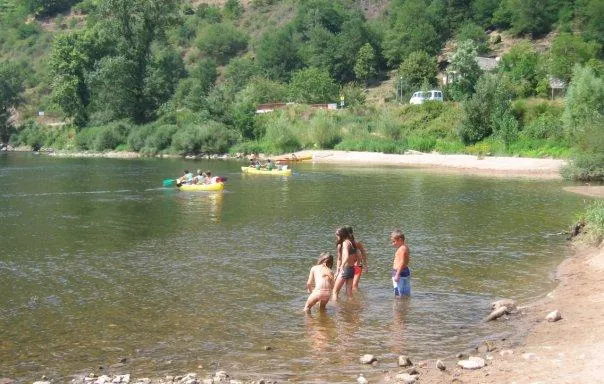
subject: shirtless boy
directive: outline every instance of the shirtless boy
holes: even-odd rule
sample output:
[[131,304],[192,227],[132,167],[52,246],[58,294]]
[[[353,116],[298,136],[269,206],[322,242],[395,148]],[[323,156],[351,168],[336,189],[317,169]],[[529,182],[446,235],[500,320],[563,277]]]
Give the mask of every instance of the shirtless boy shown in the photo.
[[394,257],[392,271],[392,279],[395,296],[396,297],[410,296],[411,292],[411,288],[410,279],[411,275],[409,267],[408,267],[410,259],[409,252],[409,248],[405,243],[405,237],[403,232],[399,229],[396,229],[391,232],[390,237],[391,242],[396,251]]
[[310,294],[305,305],[304,310],[306,313],[310,313],[313,306],[318,302],[320,302],[320,310],[324,310],[330,298],[334,280],[334,277],[331,269],[333,265],[333,257],[329,252],[325,252],[320,255],[316,265],[312,267],[306,284],[308,293]]

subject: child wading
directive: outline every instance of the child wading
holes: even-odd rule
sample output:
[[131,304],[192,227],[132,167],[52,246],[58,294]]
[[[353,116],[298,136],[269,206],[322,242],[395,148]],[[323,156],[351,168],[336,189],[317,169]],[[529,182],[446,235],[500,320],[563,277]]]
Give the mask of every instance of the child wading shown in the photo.
[[411,292],[411,285],[410,281],[411,273],[409,267],[408,267],[410,259],[409,252],[409,248],[405,243],[405,237],[403,232],[399,229],[394,229],[389,236],[392,244],[396,249],[393,262],[392,273],[392,279],[394,291],[396,297],[410,296]]
[[313,306],[318,302],[320,302],[319,310],[324,310],[330,298],[332,292],[334,281],[334,276],[331,269],[333,265],[333,257],[329,252],[325,252],[320,255],[316,265],[311,268],[308,280],[306,285],[308,293],[310,293],[304,308],[305,312],[310,313]]

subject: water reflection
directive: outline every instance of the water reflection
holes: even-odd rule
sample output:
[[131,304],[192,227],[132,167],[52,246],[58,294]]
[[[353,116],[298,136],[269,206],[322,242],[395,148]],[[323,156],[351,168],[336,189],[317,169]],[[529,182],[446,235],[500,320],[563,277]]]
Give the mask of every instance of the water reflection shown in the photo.
[[336,324],[330,315],[325,311],[317,311],[316,314],[307,314],[305,318],[305,325],[307,340],[313,351],[313,359],[322,360],[328,359],[328,357],[325,353],[330,349],[330,345],[333,345],[337,340],[337,333]]
[[407,316],[410,306],[411,298],[407,297],[397,298],[393,299],[392,308],[392,315],[391,332],[392,336],[391,341],[391,352],[397,354],[402,354],[408,348],[406,335],[407,331]]

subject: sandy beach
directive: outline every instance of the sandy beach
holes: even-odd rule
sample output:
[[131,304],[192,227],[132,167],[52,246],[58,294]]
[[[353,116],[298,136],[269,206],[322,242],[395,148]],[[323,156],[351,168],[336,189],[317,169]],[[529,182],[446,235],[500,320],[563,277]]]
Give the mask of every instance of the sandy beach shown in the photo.
[[318,151],[301,151],[296,153],[297,157],[312,156],[312,161],[318,163],[325,163],[359,165],[363,164],[372,165],[394,165],[469,174],[480,174],[493,176],[522,177],[545,179],[560,179],[560,169],[566,164],[566,160],[545,158],[497,157],[493,156],[479,157],[472,155],[444,155],[436,153],[423,153],[414,151],[404,155],[369,152],[358,152],[326,150]]

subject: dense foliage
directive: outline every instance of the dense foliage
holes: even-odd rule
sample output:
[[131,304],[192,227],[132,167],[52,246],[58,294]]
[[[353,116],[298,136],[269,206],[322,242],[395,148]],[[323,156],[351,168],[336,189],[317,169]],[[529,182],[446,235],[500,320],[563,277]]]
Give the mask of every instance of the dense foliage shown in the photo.
[[[98,150],[129,149],[151,155],[166,152],[182,154],[231,151],[290,151],[309,147],[400,152],[408,148],[449,152],[566,156],[572,153],[576,170],[567,174],[586,179],[602,178],[601,140],[602,132],[602,97],[603,52],[602,2],[597,0],[468,0],[458,1],[422,0],[375,0],[364,9],[354,0],[255,0],[246,5],[238,0],[229,0],[220,5],[192,2],[140,0],[5,0],[0,3],[0,53],[3,59],[0,65],[0,139],[5,143]],[[256,115],[257,104],[275,102],[282,103],[346,105],[345,111],[317,111],[301,105],[268,115]],[[438,87],[445,91],[446,103],[415,106],[400,105],[413,91]],[[366,104],[374,86],[395,79],[381,107]],[[481,69],[476,56],[501,56],[496,69]],[[519,40],[507,48],[501,38]],[[539,49],[533,43],[535,38],[544,38]],[[563,90],[551,89],[557,78]],[[449,81],[439,86],[443,73]]]

